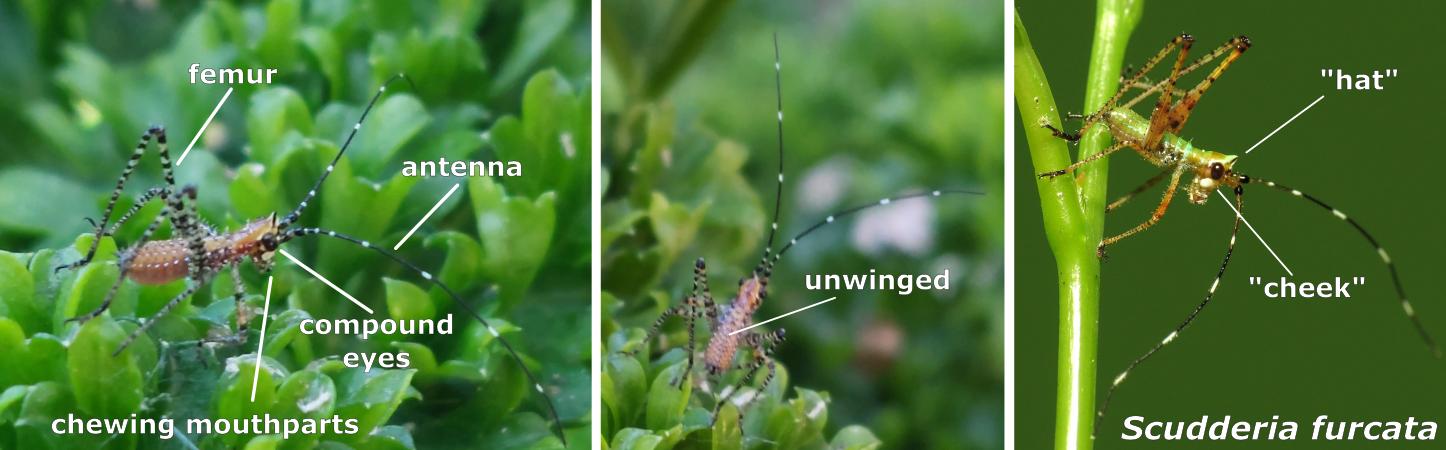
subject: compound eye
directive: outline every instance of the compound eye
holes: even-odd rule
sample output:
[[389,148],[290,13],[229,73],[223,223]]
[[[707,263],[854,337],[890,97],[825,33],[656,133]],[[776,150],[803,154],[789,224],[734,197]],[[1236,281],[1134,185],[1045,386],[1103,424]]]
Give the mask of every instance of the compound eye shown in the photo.
[[1224,176],[1224,168],[1222,164],[1218,162],[1213,162],[1210,166],[1210,178],[1218,180]]

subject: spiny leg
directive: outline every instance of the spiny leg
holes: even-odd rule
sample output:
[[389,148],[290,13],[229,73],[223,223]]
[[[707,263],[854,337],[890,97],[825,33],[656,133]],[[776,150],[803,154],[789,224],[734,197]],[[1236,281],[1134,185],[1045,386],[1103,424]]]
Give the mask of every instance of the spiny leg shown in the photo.
[[[1134,85],[1156,66],[1160,62],[1179,46],[1181,49],[1182,55],[1178,57],[1183,60],[1185,52],[1193,41],[1193,37],[1187,34],[1182,34],[1173,38],[1169,43],[1146,62],[1139,71],[1135,72],[1125,82],[1121,83],[1121,88],[1097,111],[1085,117],[1079,132],[1073,135],[1077,141],[1088,129],[1103,118],[1103,113],[1115,109],[1121,99],[1129,89],[1129,86]],[[1057,138],[1062,134],[1055,130]],[[1180,65],[1177,61],[1176,67],[1177,71]]]
[[113,234],[151,201],[158,198],[164,199],[172,189],[169,188],[156,187],[149,189],[141,195],[137,197],[133,205],[111,225],[108,228],[105,234],[109,236]]
[[1106,247],[1149,228],[1158,222],[1165,214],[1169,206],[1178,187],[1180,178],[1184,170],[1183,166],[1179,166],[1172,173],[1170,177],[1170,181],[1164,193],[1160,204],[1146,221],[1129,230],[1101,241],[1097,249],[1097,256],[1104,257]]
[[291,230],[276,243],[279,245],[298,237],[310,235],[321,235],[349,242],[374,251],[418,274],[424,279],[440,289],[466,312],[484,326],[497,342],[501,344],[510,357],[516,362],[529,382],[533,384],[535,390],[544,400],[551,418],[555,425],[555,431],[564,447],[567,445],[566,437],[562,430],[562,425],[555,405],[538,380],[516,349],[485,319],[475,307],[464,301],[458,294],[432,274],[413,263],[390,251],[373,245],[368,241],[337,232],[318,228],[299,228]]
[[1250,40],[1244,36],[1240,36],[1233,39],[1221,47],[1232,49],[1228,56],[1217,65],[1205,79],[1201,81],[1182,98],[1178,104],[1171,108],[1169,123],[1173,125],[1167,132],[1176,134],[1183,127],[1191,112],[1197,105],[1199,100],[1203,95],[1233,62],[1241,56],[1250,46]]
[[1126,203],[1137,195],[1149,189],[1158,183],[1176,169],[1172,168],[1166,168],[1131,191],[1125,194],[1119,198],[1111,202],[1106,208],[1106,213],[1111,212]]
[[85,255],[79,260],[56,267],[55,272],[65,269],[80,267],[89,263],[93,258],[98,248],[101,238],[108,234],[106,227],[127,181],[133,173],[150,140],[154,137],[156,140],[163,172],[167,185],[161,193],[163,197],[175,185],[166,140],[166,135],[163,127],[153,126],[143,134],[139,140],[120,177],[103,213],[101,222],[95,225],[95,237]]
[[702,307],[707,318],[710,331],[716,331],[721,313],[720,308],[712,297],[708,282],[706,264],[704,259],[700,257],[695,261],[693,287],[693,297],[701,297]]
[[[1244,36],[1239,36],[1202,56],[1180,71],[1180,76],[1184,76],[1200,68],[1228,52],[1234,51],[1237,40],[1243,40],[1246,46],[1249,46],[1249,39]],[[1129,101],[1121,105],[1121,108],[1128,109],[1162,88],[1164,81],[1152,82],[1142,78],[1139,82],[1133,83],[1128,87],[1139,89],[1143,91]],[[1175,89],[1172,95],[1184,95],[1183,91]]]
[[213,342],[236,345],[243,345],[247,339],[247,332],[249,328],[249,318],[247,310],[244,304],[245,286],[240,273],[239,264],[232,264],[229,271],[233,284],[233,297],[235,305],[236,329],[233,334],[212,338],[202,339],[198,344],[204,344]]
[[249,318],[247,310],[244,304],[245,292],[245,286],[240,273],[239,264],[233,264],[230,271],[233,282],[235,310],[236,312],[236,331],[241,343],[245,342],[247,332],[249,328]]
[[[700,257],[695,261],[692,291],[687,301],[694,308],[690,311],[691,317],[687,318],[688,337],[687,354],[687,362],[684,372],[672,382],[675,387],[681,388],[683,383],[693,372],[696,349],[695,325],[698,318],[707,317],[710,330],[716,331],[718,322],[719,310],[711,295],[707,280],[705,260]],[[645,344],[650,340],[644,340]]]
[[1171,94],[1175,91],[1177,82],[1184,66],[1189,51],[1192,46],[1194,39],[1186,33],[1175,38],[1174,42],[1179,43],[1180,47],[1176,60],[1168,77],[1163,83],[1163,87],[1150,117],[1150,126],[1141,148],[1148,153],[1157,150],[1165,132],[1176,129],[1169,113],[1174,102]]
[[1038,178],[1052,179],[1058,176],[1061,176],[1071,172],[1085,165],[1107,157],[1113,153],[1127,147],[1131,146],[1129,142],[1118,142],[1104,150],[1072,164],[1062,169],[1038,174]]
[[1114,393],[1132,371],[1142,363],[1160,350],[1174,341],[1195,319],[1211,301],[1225,273],[1232,256],[1243,214],[1243,187],[1236,187],[1235,192],[1236,208],[1239,213],[1235,218],[1228,246],[1219,269],[1204,298],[1189,314],[1185,320],[1181,323],[1163,339],[1144,354],[1131,362],[1120,374],[1115,377],[1104,398],[1098,410],[1092,437],[1096,434]]
[[[691,296],[684,299],[683,303],[667,309],[657,318],[656,318],[646,334],[642,344],[644,349],[655,338],[661,333],[661,329],[668,319],[675,316],[682,318],[691,325],[695,307],[695,303]],[[630,356],[634,355],[642,348],[635,348],[622,354]]]
[[209,237],[207,230],[201,226],[199,214],[196,209],[197,199],[197,191],[195,185],[187,185],[182,188],[178,195],[181,200],[170,205],[173,209],[173,222],[176,235],[173,237],[185,240],[187,247],[188,276],[193,279],[198,279],[214,269],[208,266],[205,245],[205,238]]
[[755,394],[738,407],[740,416],[749,404],[764,392],[771,383],[776,373],[776,365],[770,356],[778,343],[782,342],[785,337],[785,329],[779,329],[768,333],[748,332],[740,340],[742,348],[751,348],[753,352],[753,357],[745,367],[748,371],[734,389],[727,389],[720,391],[729,394],[719,398],[715,407],[713,417],[717,418],[717,413],[728,400],[732,393],[736,393],[743,386],[750,384],[760,369],[765,367],[768,369],[763,381],[757,389]]
[[[160,224],[168,220],[173,209],[169,206],[162,208],[157,216],[142,234],[140,238],[131,247],[120,254],[117,259],[117,264],[120,269],[118,278],[112,285],[100,306],[91,312],[83,315],[70,318],[65,322],[78,322],[82,324],[107,310],[119,288],[127,277],[129,262],[135,255],[150,239]],[[180,201],[177,195],[172,194],[167,200],[169,204]]]
[[1336,217],[1346,222],[1358,232],[1373,248],[1387,267],[1399,298],[1401,307],[1421,337],[1436,358],[1442,358],[1443,354],[1441,349],[1418,317],[1406,294],[1395,264],[1386,251],[1371,234],[1366,231],[1360,224],[1339,210],[1310,195],[1289,187],[1281,185],[1269,180],[1252,179],[1241,177],[1248,182],[1262,183],[1267,186],[1289,193],[1294,196],[1303,198],[1329,211]]
[[189,279],[185,290],[171,299],[155,314],[148,319],[141,322],[139,326],[134,330],[128,336],[117,349],[113,352],[112,356],[118,355],[123,351],[145,332],[184,300],[192,295],[210,279],[209,275],[199,279]]

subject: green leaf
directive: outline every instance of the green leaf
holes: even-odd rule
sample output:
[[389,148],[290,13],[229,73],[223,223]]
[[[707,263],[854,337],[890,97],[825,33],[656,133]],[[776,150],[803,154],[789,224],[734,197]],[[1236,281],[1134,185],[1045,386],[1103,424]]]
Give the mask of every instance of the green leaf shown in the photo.
[[[328,186],[320,192],[322,227],[333,230],[345,230],[346,234],[362,239],[378,240],[383,238],[407,194],[420,179],[411,177],[395,176],[384,183],[378,184],[354,175],[351,166],[344,157],[329,179]],[[320,264],[330,270],[346,273],[354,272],[361,262],[378,256],[373,251],[354,244],[333,239],[326,239],[321,246]],[[358,208],[365,208],[365,214],[358,214]]]
[[263,67],[267,67],[287,69],[292,66],[297,54],[297,37],[300,25],[301,7],[300,2],[296,0],[272,0],[266,5],[265,29],[257,45],[256,52],[259,57]]
[[631,172],[632,186],[629,197],[635,205],[647,205],[654,194],[665,164],[664,152],[675,144],[676,112],[671,103],[645,105],[645,138],[642,149],[636,150],[632,165],[636,169]]
[[438,365],[435,355],[431,348],[422,344],[411,342],[391,342],[392,347],[408,353],[410,361],[410,367],[417,370],[419,379],[429,376],[434,375]]
[[[687,364],[679,363],[667,367],[653,379],[652,386],[648,394],[648,400],[646,414],[646,426],[652,430],[664,430],[680,424],[685,410],[688,405],[692,389],[692,381],[691,374],[684,373]],[[681,385],[676,387],[672,384],[675,379],[680,381]]]
[[[56,306],[52,319],[52,330],[65,330],[65,320],[89,313],[98,308],[104,301],[111,288],[116,282],[120,270],[114,265],[93,263],[79,269],[74,282],[62,292],[61,303]],[[134,312],[136,304],[136,292],[133,286],[123,284],[113,298],[109,314],[115,314],[119,312]]]
[[[0,168],[0,211],[5,211],[0,217],[0,230],[31,235],[50,233],[68,240],[71,236],[84,230],[85,224],[78,219],[95,213],[91,210],[94,196],[72,179],[48,172],[22,167]],[[67,220],[72,222],[59,221],[63,218],[76,218]],[[53,242],[48,245],[59,245],[63,242]],[[35,195],[41,191],[45,195]]]
[[127,338],[127,333],[106,316],[99,316],[89,321],[80,328],[70,346],[67,358],[70,385],[80,410],[95,417],[123,417],[138,410],[142,397],[140,372],[129,348],[118,355],[112,355]]
[[517,44],[513,47],[499,70],[492,87],[492,95],[497,95],[509,89],[529,70],[548,48],[562,33],[574,15],[574,2],[567,0],[536,0],[526,2],[526,10],[517,33]]
[[358,450],[407,450],[416,449],[411,435],[407,428],[395,425],[389,425],[380,428],[365,440],[365,442],[358,446]]
[[554,193],[543,194],[534,200],[508,195],[505,189],[490,178],[470,178],[468,187],[484,253],[484,273],[500,286],[500,313],[505,313],[522,300],[547,255],[555,224]]
[[[479,281],[475,274],[481,273],[483,261],[481,244],[477,240],[466,234],[454,231],[443,231],[427,236],[423,243],[424,247],[431,249],[444,249],[447,256],[437,276],[439,280],[460,295],[477,285]],[[438,310],[449,310],[453,300],[438,289],[433,298]]]
[[[275,450],[280,448],[287,442],[277,435],[267,435],[265,436],[259,436],[252,439],[245,445],[244,450]],[[304,439],[308,436],[304,434],[294,435],[293,439],[299,438]]]
[[340,97],[344,94],[346,86],[344,82],[339,82],[346,79],[343,72],[345,68],[344,54],[333,36],[324,28],[313,26],[307,26],[301,32],[300,38],[306,49],[319,67],[322,74],[329,80],[333,80],[329,94],[333,97]]
[[[393,162],[395,155],[423,129],[433,119],[427,109],[415,96],[405,93],[393,93],[384,95],[367,117],[367,122],[363,124],[347,153],[359,175],[375,178],[389,171],[385,170]],[[339,134],[335,136],[322,136],[328,139],[335,139],[338,145],[342,145],[361,112],[361,108],[345,108],[345,110],[328,108],[322,112],[324,123],[338,124],[337,114],[341,116],[344,129],[329,126],[325,129]],[[398,88],[402,83],[395,83],[392,88]]]
[[712,431],[712,450],[741,450],[743,441],[742,430],[739,424],[739,412],[734,404],[729,403],[723,406],[718,413]]
[[389,278],[383,278],[386,291],[386,300],[390,318],[398,320],[430,320],[436,316],[436,311],[430,297],[421,289],[410,283]]
[[666,267],[671,265],[677,257],[694,239],[704,214],[708,208],[707,204],[693,209],[681,204],[672,204],[660,193],[653,193],[648,212],[652,228],[663,256],[661,267]]
[[[247,419],[252,416],[261,415],[273,410],[278,397],[277,390],[277,383],[287,376],[285,367],[275,361],[265,357],[261,358],[261,371],[257,371],[257,361],[254,353],[228,358],[216,398],[215,414],[218,418]],[[255,401],[250,400],[254,381]]]
[[10,410],[14,406],[18,406],[28,392],[30,386],[20,385],[8,387],[3,393],[0,393],[0,426],[10,422],[14,417]]
[[646,375],[642,366],[636,358],[614,354],[608,357],[607,364],[605,371],[611,384],[603,389],[603,401],[605,408],[609,409],[615,422],[613,426],[624,426],[634,423],[642,409],[646,396]]
[[[0,318],[7,316],[14,321],[19,328],[37,331],[45,328],[43,314],[37,307],[34,296],[35,292],[34,280],[21,259],[14,254],[6,252],[0,252]],[[3,378],[0,378],[0,386],[3,386]]]
[[312,116],[303,99],[293,90],[287,87],[272,87],[259,91],[251,96],[250,103],[246,116],[247,130],[253,160],[266,164],[275,162],[284,138],[291,132],[309,136],[313,127]]
[[18,337],[19,329],[8,326],[5,321],[0,320],[0,348],[11,348],[15,351],[7,351],[0,355],[0,385],[10,384],[28,384],[51,380],[64,380],[67,376],[66,345],[53,335],[38,333],[22,343],[14,338]]
[[342,416],[356,419],[360,432],[351,439],[342,440],[354,442],[366,436],[378,427],[385,423],[408,394],[411,380],[416,370],[374,370],[375,375],[361,375],[364,379],[356,389],[343,392],[341,398],[337,403],[336,413]]
[[833,449],[848,450],[876,450],[883,444],[868,428],[857,425],[850,425],[840,430],[829,444],[829,448]]
[[[264,352],[265,356],[276,358],[281,357],[285,349],[294,342],[302,342],[305,338],[300,329],[302,322],[313,317],[304,309],[287,309],[269,320]],[[256,326],[256,322],[261,317],[252,317],[252,326]],[[277,299],[273,299],[273,303],[280,303]]]
[[326,418],[331,416],[337,395],[335,384],[332,379],[313,369],[294,372],[284,380],[276,391],[273,412],[276,416],[296,418]]
[[586,136],[579,135],[587,130],[575,127],[581,118],[576,104],[587,100],[576,96],[571,86],[555,71],[547,70],[538,73],[529,80],[523,93],[521,119],[511,116],[501,117],[488,133],[500,159],[521,162],[525,176],[504,178],[503,183],[514,193],[527,196],[537,196],[548,191],[562,193],[570,203],[575,193],[583,190],[575,173],[587,170],[589,163]]
[[626,428],[614,435],[610,448],[622,450],[655,450],[662,440],[662,436],[656,436],[647,430],[635,428]]
[[108,436],[81,434],[71,434],[59,435],[51,431],[51,424],[55,420],[77,412],[75,402],[70,393],[60,382],[46,381],[30,386],[21,407],[19,416],[14,424],[17,448],[28,449],[54,449],[101,448],[103,442]]
[[236,169],[236,178],[229,184],[228,191],[231,203],[240,217],[261,217],[278,210],[279,203],[275,190],[267,185],[261,176],[265,169],[261,164],[247,163]]

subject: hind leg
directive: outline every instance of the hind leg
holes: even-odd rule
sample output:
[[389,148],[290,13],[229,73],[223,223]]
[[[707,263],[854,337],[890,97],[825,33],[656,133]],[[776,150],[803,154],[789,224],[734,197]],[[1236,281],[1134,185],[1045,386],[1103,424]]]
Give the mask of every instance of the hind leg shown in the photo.
[[[93,259],[102,237],[108,235],[147,201],[154,197],[167,198],[174,185],[174,177],[168,151],[165,130],[161,127],[151,127],[140,139],[119,179],[106,207],[99,223],[95,223],[94,240],[84,256],[79,260],[56,267],[55,271],[84,266]],[[166,181],[166,187],[153,189],[142,196],[135,207],[123,217],[123,221],[118,221],[115,227],[107,229],[107,225],[126,183],[130,178],[143,155],[148,144],[153,137],[156,141],[164,177]]]
[[749,332],[740,339],[742,347],[753,349],[753,358],[743,367],[748,370],[739,383],[731,389],[722,390],[714,410],[713,417],[717,418],[717,414],[729,399],[729,397],[743,386],[750,384],[760,369],[766,368],[767,372],[762,383],[758,387],[755,394],[744,401],[739,407],[740,418],[748,405],[765,391],[774,379],[776,372],[776,365],[770,356],[779,342],[784,341],[785,329],[779,329],[768,333]]

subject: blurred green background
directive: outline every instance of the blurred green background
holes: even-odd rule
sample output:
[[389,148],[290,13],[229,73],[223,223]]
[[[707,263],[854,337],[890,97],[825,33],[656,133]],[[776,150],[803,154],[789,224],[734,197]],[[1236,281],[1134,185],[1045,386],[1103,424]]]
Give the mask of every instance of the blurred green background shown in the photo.
[[[1255,45],[1227,71],[1200,103],[1182,134],[1197,146],[1238,155],[1324,93],[1326,98],[1239,162],[1235,169],[1310,192],[1363,223],[1391,253],[1420,316],[1438,339],[1446,335],[1446,317],[1431,255],[1446,252],[1446,240],[1440,238],[1433,180],[1446,158],[1431,146],[1441,117],[1436,103],[1442,59],[1422,56],[1435,51],[1437,19],[1446,11],[1435,3],[1376,2],[1365,8],[1328,7],[1314,2],[1149,2],[1124,62],[1138,66],[1181,31],[1196,36],[1194,57],[1240,34],[1248,35]],[[1367,276],[1367,285],[1352,288],[1350,300],[1270,300],[1246,281],[1249,275],[1277,279],[1286,273],[1243,226],[1237,251],[1214,302],[1179,339],[1131,374],[1117,394],[1100,428],[1099,448],[1433,448],[1439,444],[1417,441],[1312,442],[1308,423],[1323,413],[1335,420],[1442,420],[1440,403],[1446,398],[1446,363],[1433,359],[1401,312],[1388,273],[1370,247],[1346,225],[1314,205],[1259,185],[1246,189],[1245,215],[1295,273],[1295,281],[1324,281],[1336,277]],[[1203,297],[1224,253],[1232,214],[1217,196],[1199,208],[1179,197],[1157,227],[1112,247],[1102,274],[1098,398],[1118,372],[1170,332]],[[1045,449],[1053,440],[1058,305],[1053,261],[1044,236],[1033,174],[1050,168],[1031,168],[1022,138],[1017,149],[1016,446]],[[1094,18],[1093,3],[1017,1],[1017,8],[1051,83],[1061,112],[1081,112]],[[1191,421],[1208,414],[1214,419],[1227,414],[1238,420],[1269,420],[1273,414],[1302,423],[1301,437],[1293,442],[1121,442],[1122,420],[1136,414],[1152,420]],[[1395,67],[1402,74],[1375,92],[1334,91],[1334,82],[1319,76],[1324,67],[1360,73]],[[1109,190],[1112,198],[1138,185],[1158,171],[1131,152],[1112,157]],[[1107,218],[1106,234],[1115,234],[1144,220],[1159,200],[1159,186]],[[1202,75],[1194,75],[1181,86],[1193,86]],[[1018,137],[1023,126],[1013,117]]]
[[[249,374],[260,322],[253,322],[248,346],[198,354],[186,343],[232,327],[231,283],[223,276],[161,320],[146,339],[118,358],[107,356],[124,334],[183,287],[180,282],[154,288],[124,284],[111,311],[83,328],[62,321],[97,306],[117,274],[109,250],[85,269],[51,276],[53,266],[78,258],[74,246],[87,245],[85,217],[98,217],[139,135],[151,123],[168,127],[172,158],[178,157],[227,88],[188,84],[186,67],[277,67],[280,77],[270,86],[239,86],[177,171],[179,182],[199,185],[201,215],[224,229],[295,205],[321,172],[381,81],[402,71],[416,84],[396,83],[378,104],[344,160],[300,222],[393,244],[456,182],[464,185],[399,252],[442,279],[484,312],[521,352],[557,405],[572,446],[586,449],[590,431],[589,252],[590,33],[589,2],[569,0],[413,3],[380,1],[96,2],[0,2],[0,6],[0,136],[0,349],[0,448],[189,448],[183,438],[161,443],[149,437],[60,437],[49,432],[49,418],[73,411],[83,415],[243,416],[260,413],[365,416],[360,435],[297,438],[189,436],[193,446],[206,448],[305,448],[430,448],[557,448],[545,407],[495,340],[440,291],[390,260],[348,244],[307,238],[285,248],[376,309],[376,318],[436,318],[455,312],[455,335],[355,338],[298,335],[300,319],[357,317],[358,309],[286,261],[276,268],[264,372],[257,403],[249,402],[250,378],[223,371],[228,366]],[[402,161],[440,158],[522,160],[525,178],[411,179],[398,176]],[[340,367],[336,357],[349,351],[410,351],[413,369],[364,372]],[[161,183],[157,157],[149,151],[129,184],[121,212],[138,192]],[[247,305],[259,314],[266,280],[246,263]],[[118,233],[122,245],[133,242],[156,212],[156,203]],[[297,412],[295,395],[316,408]]]
[[[773,317],[836,294],[803,289],[805,273],[930,273],[950,267],[954,290],[938,293],[839,292],[839,300],[763,327],[789,332],[775,357],[788,372],[777,391],[790,399],[806,395],[794,388],[822,391],[830,400],[821,436],[777,438],[793,425],[759,423],[771,406],[755,408],[743,425],[744,448],[782,448],[855,445],[853,424],[867,427],[888,448],[974,449],[1003,446],[1002,157],[1001,4],[995,1],[923,1],[902,5],[880,1],[808,2],[604,2],[603,155],[604,166],[603,265],[605,355],[637,343],[643,328],[688,293],[693,259],[707,258],[713,296],[726,303],[761,254],[775,187],[777,156],[772,38],[777,31],[782,54],[787,177],[780,242],[836,210],[895,194],[935,187],[969,187],[988,191],[985,197],[945,197],[932,202],[903,202],[843,221],[810,236],[784,258],[757,320]],[[619,448],[641,441],[628,427],[647,428],[669,446],[676,435],[625,412],[642,401],[609,391],[627,362],[610,356],[604,371],[604,438]],[[694,397],[681,426],[686,434],[704,426],[713,399]],[[672,321],[653,353],[682,346],[687,337],[679,321]],[[817,435],[815,419],[799,417],[799,427]],[[694,432],[678,448],[696,444],[708,435]],[[675,350],[658,362],[674,365],[682,355]]]

